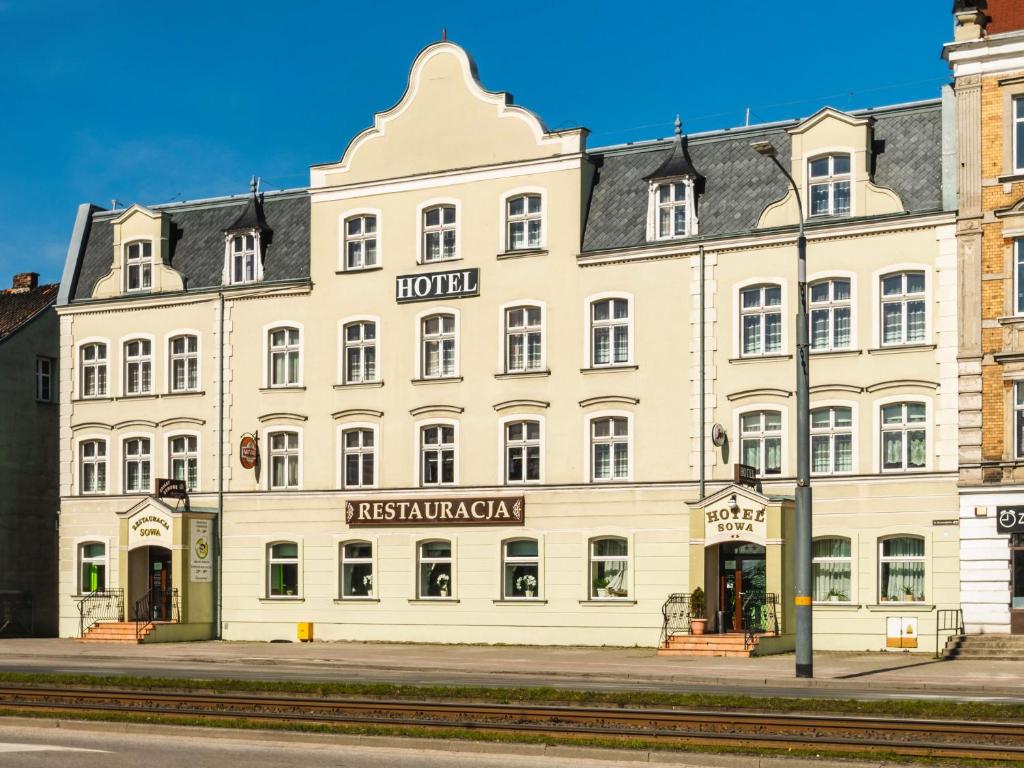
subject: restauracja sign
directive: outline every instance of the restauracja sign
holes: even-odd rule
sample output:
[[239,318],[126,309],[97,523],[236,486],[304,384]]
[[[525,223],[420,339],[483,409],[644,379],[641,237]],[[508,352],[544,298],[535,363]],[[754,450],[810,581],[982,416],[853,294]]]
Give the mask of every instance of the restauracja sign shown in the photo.
[[426,499],[379,501],[350,501],[346,503],[346,521],[350,527],[387,526],[453,525],[523,525],[525,518],[525,498],[520,497],[489,497]]

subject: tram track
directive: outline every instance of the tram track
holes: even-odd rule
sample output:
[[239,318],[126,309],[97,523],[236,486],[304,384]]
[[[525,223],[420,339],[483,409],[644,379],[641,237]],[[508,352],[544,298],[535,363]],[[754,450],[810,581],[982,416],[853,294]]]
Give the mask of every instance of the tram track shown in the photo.
[[908,756],[1024,762],[1024,724],[1017,723],[682,709],[658,709],[305,697],[0,685],[0,709],[8,711],[152,716],[331,726],[370,726],[463,732],[545,735],[574,738],[638,739],[667,746],[701,746],[779,751],[791,749],[859,753],[884,753]]

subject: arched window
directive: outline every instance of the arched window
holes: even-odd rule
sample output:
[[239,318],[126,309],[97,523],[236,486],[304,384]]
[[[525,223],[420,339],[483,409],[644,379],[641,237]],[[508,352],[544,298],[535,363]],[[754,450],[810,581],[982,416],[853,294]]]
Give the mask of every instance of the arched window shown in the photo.
[[106,396],[107,390],[107,345],[103,343],[91,343],[82,346],[80,350],[81,382],[81,397],[85,398]]
[[124,343],[124,394],[129,395],[137,395],[152,393],[152,345],[148,339],[133,339]]
[[544,366],[543,343],[543,320],[541,306],[525,305],[505,309],[505,373],[522,373],[542,370]]
[[300,384],[301,378],[301,356],[300,333],[299,328],[289,327],[273,328],[269,332],[269,387],[276,387],[296,386]]
[[443,599],[450,598],[454,593],[452,545],[450,541],[444,540],[422,541],[418,546],[418,558],[419,562],[418,581],[418,595],[420,599]]
[[628,540],[619,537],[593,538],[590,543],[590,563],[591,599],[623,599],[629,597],[629,583],[628,579],[629,557]]
[[195,391],[199,389],[199,372],[198,339],[195,335],[186,334],[170,338],[169,347],[170,363],[169,367],[171,392],[178,392]]
[[851,582],[852,564],[850,539],[841,537],[826,537],[813,540],[812,544],[813,594],[813,602],[847,602],[852,599]]
[[377,353],[377,324],[372,321],[357,321],[346,324],[343,329],[344,380],[346,384],[374,382],[378,380]]
[[300,484],[300,449],[298,432],[292,431],[275,431],[268,434],[270,446],[270,489],[277,490],[297,489]]
[[536,539],[516,539],[503,542],[502,546],[503,568],[503,599],[533,599],[540,597],[539,547]]
[[371,598],[375,595],[374,586],[373,559],[373,546],[371,542],[365,541],[350,541],[341,543],[340,548],[340,573],[341,577],[340,594],[341,599]]
[[79,594],[87,594],[105,591],[107,587],[107,570],[106,544],[99,542],[86,542],[79,545],[78,549],[79,569],[79,582],[78,586]]
[[688,234],[688,192],[691,188],[691,183],[686,181],[675,181],[659,184],[656,189],[657,225],[657,239],[665,239],[683,237]]
[[926,342],[927,321],[927,308],[925,288],[925,273],[921,271],[905,271],[881,276],[881,300],[882,346],[890,346],[912,344],[920,344]]
[[505,482],[512,484],[532,482],[539,482],[541,478],[541,433],[539,420],[523,420],[506,422],[504,426],[505,436]]
[[125,258],[126,290],[130,292],[150,289],[152,284],[152,245],[150,241],[135,241],[127,244],[125,248]]
[[151,442],[149,438],[132,438],[125,440],[123,444],[124,458],[123,464],[124,474],[124,493],[149,493],[151,489]]
[[455,205],[437,205],[423,210],[423,262],[427,263],[457,259],[457,233],[456,210]]
[[782,462],[782,417],[780,411],[770,410],[759,410],[745,413],[740,416],[741,458],[742,463],[756,468],[759,476],[780,475]]
[[541,248],[542,242],[542,200],[540,194],[525,194],[508,198],[506,202],[507,230],[507,242],[506,247],[508,251],[535,249]]
[[88,440],[80,443],[79,447],[80,467],[80,490],[82,494],[97,494],[106,492],[107,466],[106,440]]
[[630,476],[630,448],[629,419],[624,416],[609,416],[590,419],[591,480],[596,482],[622,480],[628,480]]
[[879,597],[881,602],[923,602],[925,598],[925,544],[923,538],[912,536],[896,536],[879,540]]
[[628,364],[631,360],[630,339],[630,300],[623,297],[602,299],[592,302],[590,306],[591,344],[591,366],[596,367]]
[[258,260],[258,239],[256,233],[231,235],[228,242],[229,256],[229,275],[231,284],[243,284],[257,281],[260,276],[260,272]]
[[185,481],[189,491],[195,491],[198,487],[198,437],[194,435],[178,435],[168,438],[168,452],[171,478]]
[[741,357],[751,357],[778,354],[782,352],[782,292],[780,284],[766,284],[744,288],[740,291]]
[[268,545],[267,552],[267,595],[271,598],[284,598],[300,596],[299,585],[299,548],[296,542],[285,541]]
[[451,485],[455,483],[456,452],[455,427],[449,424],[431,424],[421,427],[420,434],[421,472],[420,477],[421,485],[428,486]]
[[365,428],[351,428],[342,431],[342,467],[343,487],[348,489],[373,487],[375,483],[375,434],[373,429]]
[[850,154],[834,154],[811,159],[808,165],[809,189],[810,216],[849,216],[851,208]]
[[847,349],[851,348],[851,284],[849,278],[834,278],[819,281],[812,284],[809,289],[810,309],[810,343],[812,351],[826,351]]
[[378,265],[377,250],[378,237],[377,226],[377,217],[373,215],[356,215],[345,220],[345,270],[355,270],[372,268]]
[[457,338],[455,316],[451,314],[434,314],[421,319],[421,378],[450,378],[457,376]]

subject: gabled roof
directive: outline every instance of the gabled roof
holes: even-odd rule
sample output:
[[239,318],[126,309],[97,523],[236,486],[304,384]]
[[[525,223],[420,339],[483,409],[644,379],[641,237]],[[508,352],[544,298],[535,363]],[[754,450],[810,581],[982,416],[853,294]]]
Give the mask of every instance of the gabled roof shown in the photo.
[[0,291],[0,343],[5,340],[55,302],[59,285],[55,283],[41,285],[29,291],[8,289]]

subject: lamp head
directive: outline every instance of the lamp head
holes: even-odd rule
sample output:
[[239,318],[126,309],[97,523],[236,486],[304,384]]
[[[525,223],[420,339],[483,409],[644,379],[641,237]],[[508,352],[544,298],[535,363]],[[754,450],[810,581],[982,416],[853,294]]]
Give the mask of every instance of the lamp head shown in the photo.
[[758,153],[766,157],[772,158],[776,158],[776,149],[769,141],[759,141],[751,143],[751,147]]

